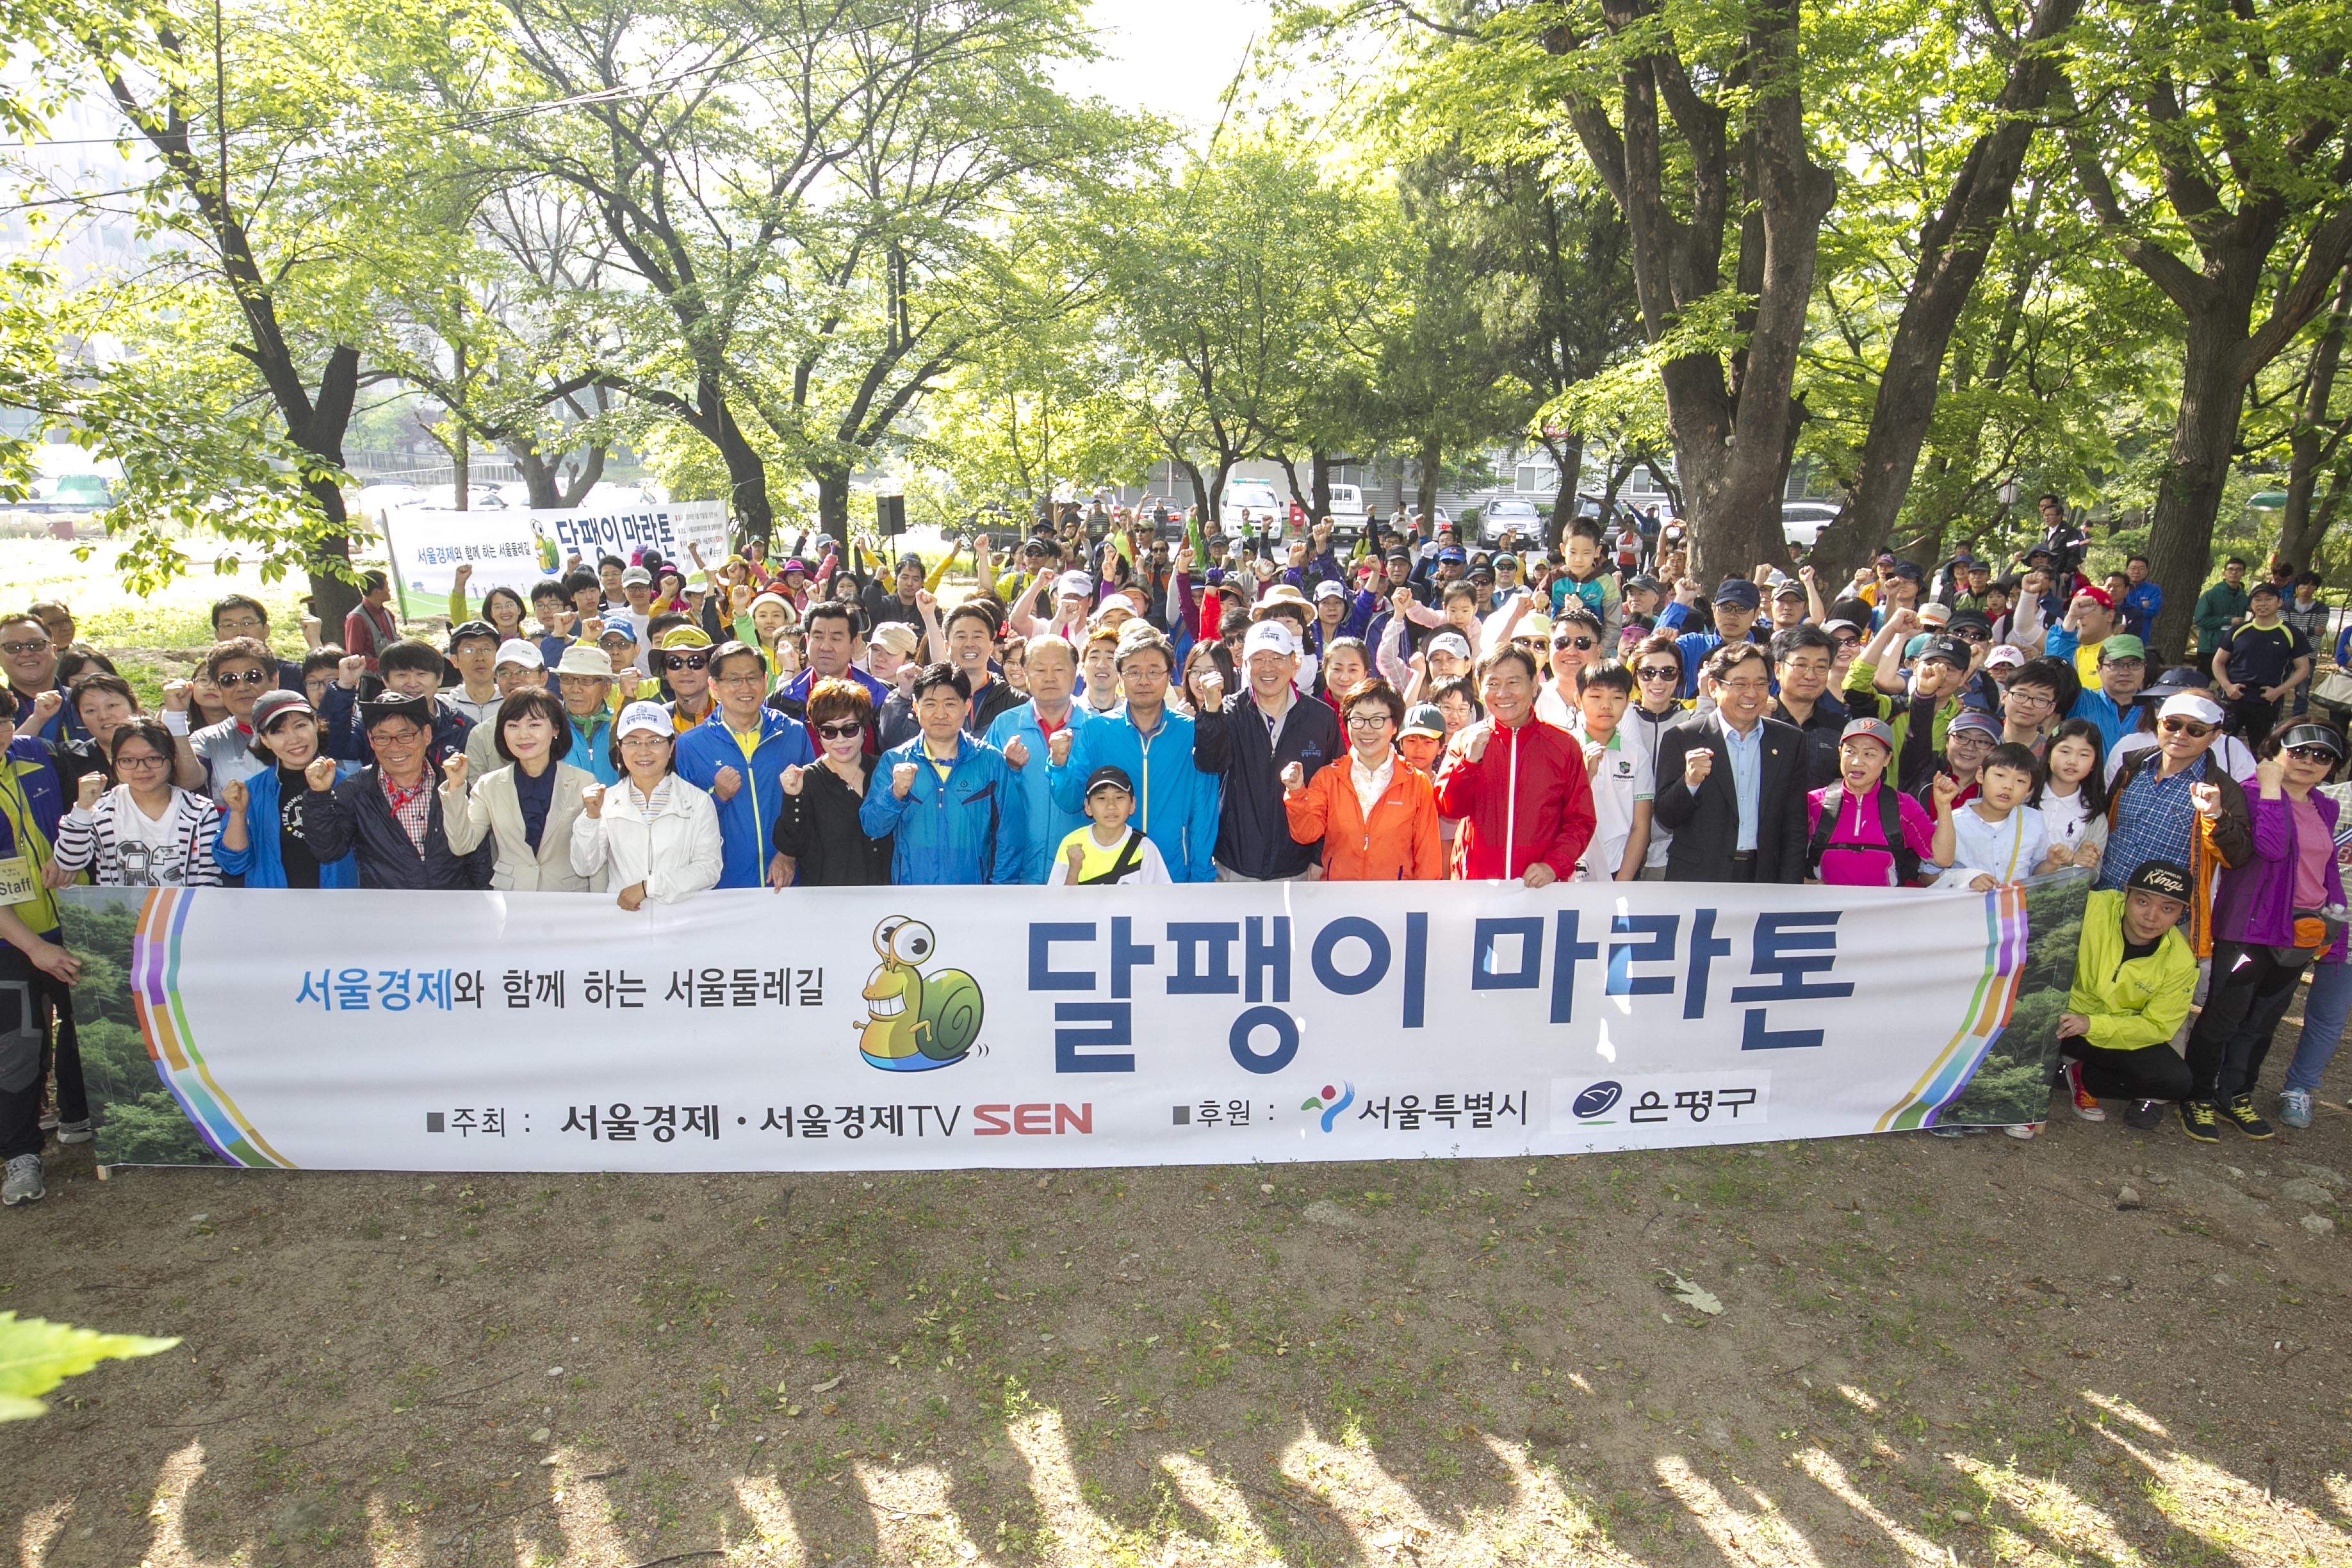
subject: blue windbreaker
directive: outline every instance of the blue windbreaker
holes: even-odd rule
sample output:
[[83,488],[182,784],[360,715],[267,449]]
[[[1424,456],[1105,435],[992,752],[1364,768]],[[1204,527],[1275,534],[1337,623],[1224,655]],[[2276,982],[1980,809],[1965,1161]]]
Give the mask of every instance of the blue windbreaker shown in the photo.
[[1215,881],[1213,853],[1219,825],[1219,781],[1193,765],[1194,722],[1188,717],[1164,709],[1160,727],[1148,740],[1137,731],[1124,704],[1108,714],[1099,716],[1075,735],[1066,764],[1048,770],[1055,804],[1065,811],[1082,811],[1086,782],[1095,768],[1110,763],[1124,768],[1136,786],[1138,800],[1134,822],[1159,850],[1171,880],[1181,882]]
[[[707,719],[677,740],[676,770],[679,776],[710,794],[717,807],[724,844],[720,888],[757,888],[764,885],[767,866],[773,854],[772,827],[782,798],[781,776],[785,767],[813,763],[815,754],[804,725],[782,713],[764,707],[761,711],[761,738],[749,760],[717,706]],[[715,786],[717,773],[722,767],[735,767],[744,781],[730,799],[719,800]]]
[[[1016,775],[997,748],[959,733],[955,759],[944,781],[926,755],[921,735],[881,754],[859,811],[860,823],[870,838],[895,835],[893,885],[1015,884],[1024,880],[1024,807],[1017,796]],[[903,800],[891,788],[895,768],[908,762],[916,765],[915,782]]]
[[[1088,822],[1083,813],[1062,809],[1053,799],[1050,784],[1049,750],[1032,701],[997,715],[985,736],[987,743],[1002,752],[1017,737],[1029,752],[1026,764],[1013,773],[1013,796],[1024,805],[1024,867],[1021,882],[1044,885],[1051,870],[1056,849],[1067,834]],[[1081,702],[1072,702],[1066,722],[1073,734],[1098,718]]]
[[[238,852],[216,838],[213,852],[216,866],[225,874],[242,877],[247,889],[285,889],[288,885],[280,847],[280,784],[278,768],[271,764],[245,781],[247,793],[247,848]],[[351,889],[358,887],[356,855],[347,851],[341,858],[320,863],[320,889]],[[361,770],[359,764],[344,762],[337,766],[338,782]]]

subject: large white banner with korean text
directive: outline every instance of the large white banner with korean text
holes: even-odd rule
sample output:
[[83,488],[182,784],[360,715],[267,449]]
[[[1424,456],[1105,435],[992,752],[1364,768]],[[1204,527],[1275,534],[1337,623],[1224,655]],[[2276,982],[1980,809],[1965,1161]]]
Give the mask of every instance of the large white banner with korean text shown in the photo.
[[459,567],[468,567],[467,594],[476,604],[490,587],[506,586],[528,598],[531,588],[576,554],[591,569],[601,556],[614,555],[629,561],[643,548],[656,548],[690,575],[695,572],[686,548],[695,544],[714,569],[727,554],[727,520],[723,501],[695,501],[625,507],[586,506],[565,510],[486,509],[463,511],[421,507],[390,509],[378,519],[392,565],[396,594],[404,616],[421,618],[444,614]]
[[[68,941],[92,958],[79,998],[85,1046],[127,1089],[101,1110],[100,1161],[394,1170],[683,1171],[1099,1165],[1546,1153],[1838,1135],[2042,1114],[2049,1041],[2000,1043],[2027,971],[2027,895],[1636,884],[1616,887],[1440,883],[1216,885],[1126,889],[929,888],[716,892],[631,914],[591,895],[72,889]],[[1960,1104],[1989,1061],[2024,1089],[1988,1109]]]

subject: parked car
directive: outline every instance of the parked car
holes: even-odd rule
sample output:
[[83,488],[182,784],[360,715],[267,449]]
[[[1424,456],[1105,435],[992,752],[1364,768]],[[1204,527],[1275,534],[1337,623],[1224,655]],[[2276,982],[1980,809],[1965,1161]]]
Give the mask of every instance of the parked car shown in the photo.
[[1330,510],[1328,515],[1333,519],[1335,541],[1351,542],[1361,534],[1368,522],[1368,509],[1360,486],[1334,484],[1329,487]]
[[1784,503],[1781,509],[1784,538],[1790,544],[1810,552],[1822,530],[1837,518],[1843,509],[1835,502],[1793,501]]
[[1543,530],[1543,519],[1538,508],[1531,501],[1502,496],[1487,502],[1480,510],[1478,523],[1478,542],[1491,547],[1500,544],[1507,534],[1514,534],[1522,542],[1540,542]]

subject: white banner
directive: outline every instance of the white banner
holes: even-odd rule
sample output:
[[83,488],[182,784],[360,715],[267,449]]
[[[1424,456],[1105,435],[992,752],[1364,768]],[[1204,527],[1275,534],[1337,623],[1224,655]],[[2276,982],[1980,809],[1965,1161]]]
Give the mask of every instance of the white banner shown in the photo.
[[[89,995],[82,1018],[135,1017],[163,1088],[144,1122],[178,1105],[215,1155],[248,1166],[398,1170],[684,1171],[1108,1165],[1553,1153],[1851,1134],[1924,1125],[1961,1095],[2002,1029],[2025,963],[2024,896],[1792,888],[1438,884],[1227,884],[1097,890],[937,888],[716,892],[633,914],[590,895],[78,889],[69,938],[110,957],[131,996]],[[155,1143],[110,1145],[102,1124],[100,1160],[165,1160]]]
[[591,568],[601,555],[616,554],[626,560],[642,548],[652,547],[692,574],[687,545],[697,544],[713,567],[727,555],[727,513],[722,501],[693,501],[615,509],[593,507],[537,510],[487,509],[463,511],[421,507],[396,508],[381,514],[376,524],[384,535],[403,615],[419,618],[444,614],[458,566],[471,565],[468,596],[476,602],[490,587],[506,585],[526,597],[541,578],[553,574],[575,552]]

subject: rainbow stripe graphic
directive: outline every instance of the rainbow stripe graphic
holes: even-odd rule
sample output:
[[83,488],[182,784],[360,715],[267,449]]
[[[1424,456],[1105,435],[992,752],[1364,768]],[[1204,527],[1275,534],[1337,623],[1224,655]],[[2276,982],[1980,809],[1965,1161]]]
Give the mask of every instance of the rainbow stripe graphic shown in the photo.
[[1928,1125],[1962,1093],[2010,1019],[2023,975],[2027,953],[2027,926],[2024,890],[2020,884],[2006,884],[1983,894],[1987,926],[1985,964],[1959,1030],[1902,1100],[1879,1118],[1874,1131],[1913,1130]]
[[147,896],[135,928],[130,981],[133,1005],[147,1047],[160,1079],[210,1149],[230,1165],[249,1168],[294,1169],[268,1144],[214,1079],[203,1056],[194,1047],[178,987],[181,938],[197,895],[196,889],[160,889]]

